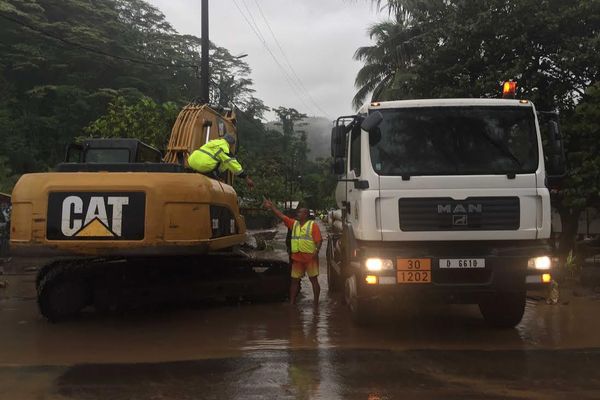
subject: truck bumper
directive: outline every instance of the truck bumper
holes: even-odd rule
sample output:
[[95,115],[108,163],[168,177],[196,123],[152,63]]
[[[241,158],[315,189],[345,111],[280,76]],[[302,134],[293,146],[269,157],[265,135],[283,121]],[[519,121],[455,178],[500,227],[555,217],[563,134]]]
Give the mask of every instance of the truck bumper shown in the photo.
[[[499,292],[523,292],[529,289],[539,289],[551,283],[551,270],[541,271],[531,267],[530,259],[550,254],[548,247],[538,241],[526,243],[444,243],[427,243],[380,247],[362,247],[359,252],[359,257],[354,260],[354,284],[357,291],[356,295],[363,298],[390,297],[398,298],[417,297],[455,303],[478,303],[484,298]],[[402,282],[400,275],[400,259],[426,259],[430,261],[429,279],[425,282]],[[441,259],[485,259],[485,268],[440,268]],[[366,267],[367,258],[379,258],[390,261],[392,265],[391,269],[379,271],[369,271]]]

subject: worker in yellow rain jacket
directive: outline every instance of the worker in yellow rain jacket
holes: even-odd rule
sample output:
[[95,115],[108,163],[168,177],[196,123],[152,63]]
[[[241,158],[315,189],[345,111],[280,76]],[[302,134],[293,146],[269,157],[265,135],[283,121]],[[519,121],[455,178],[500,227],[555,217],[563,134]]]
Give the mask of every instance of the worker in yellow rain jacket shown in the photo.
[[249,188],[253,188],[254,184],[252,180],[244,171],[240,163],[235,158],[230,155],[230,145],[235,144],[235,137],[227,133],[223,138],[211,140],[195,151],[188,157],[188,165],[194,170],[204,174],[208,174],[218,170],[219,172],[230,171],[236,176],[241,178],[245,178],[247,184]]

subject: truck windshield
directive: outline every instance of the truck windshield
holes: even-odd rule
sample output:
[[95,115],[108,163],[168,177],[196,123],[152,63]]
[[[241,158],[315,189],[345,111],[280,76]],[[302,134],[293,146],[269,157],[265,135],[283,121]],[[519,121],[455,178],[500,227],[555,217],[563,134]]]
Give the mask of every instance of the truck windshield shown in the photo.
[[535,172],[538,166],[537,140],[533,112],[530,107],[471,107],[424,107],[381,110],[384,118],[377,131],[370,134],[370,152],[374,170],[381,175],[463,175],[486,174],[518,174]]

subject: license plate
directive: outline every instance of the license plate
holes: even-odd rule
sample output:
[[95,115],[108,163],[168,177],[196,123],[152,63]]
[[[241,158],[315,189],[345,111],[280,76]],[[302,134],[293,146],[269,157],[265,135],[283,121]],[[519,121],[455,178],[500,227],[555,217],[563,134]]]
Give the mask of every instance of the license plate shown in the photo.
[[397,258],[397,281],[399,284],[410,283],[431,283],[431,259],[413,259]]
[[479,258],[461,258],[457,259],[439,259],[439,267],[442,269],[476,269],[485,268],[485,259]]

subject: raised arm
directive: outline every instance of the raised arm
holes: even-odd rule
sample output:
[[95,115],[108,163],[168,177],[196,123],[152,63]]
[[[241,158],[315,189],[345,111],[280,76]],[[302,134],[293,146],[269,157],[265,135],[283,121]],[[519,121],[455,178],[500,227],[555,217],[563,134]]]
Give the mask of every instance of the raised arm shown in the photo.
[[246,180],[247,185],[251,190],[255,186],[253,181],[244,171],[242,166],[236,158],[232,157],[228,154],[226,150],[220,149],[224,151],[218,153],[218,157],[220,161],[223,168],[232,172],[236,176]]
[[273,203],[269,200],[264,198],[263,207],[271,210],[279,219],[283,220],[286,218],[287,218],[281,211],[277,209]]

